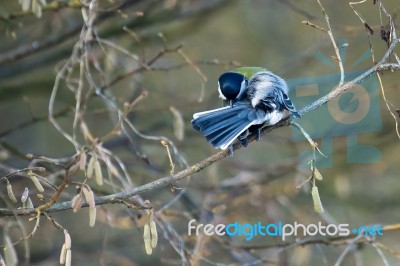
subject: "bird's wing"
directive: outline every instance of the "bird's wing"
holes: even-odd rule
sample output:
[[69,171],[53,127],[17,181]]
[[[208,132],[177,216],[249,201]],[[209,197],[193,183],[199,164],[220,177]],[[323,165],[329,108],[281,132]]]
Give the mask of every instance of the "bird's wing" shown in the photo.
[[289,98],[287,94],[281,91],[282,92],[281,99],[284,104],[286,108],[287,109],[295,116],[299,118],[301,117],[300,115],[294,106],[292,102]]

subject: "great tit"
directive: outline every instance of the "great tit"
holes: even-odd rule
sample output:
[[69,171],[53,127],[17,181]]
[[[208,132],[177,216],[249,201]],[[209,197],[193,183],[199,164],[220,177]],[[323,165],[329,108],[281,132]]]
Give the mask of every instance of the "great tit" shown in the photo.
[[212,144],[214,148],[227,149],[238,137],[243,145],[247,145],[247,136],[249,132],[256,130],[257,134],[257,139],[261,139],[261,127],[268,125],[273,125],[289,114],[299,117],[301,117],[288,97],[288,88],[286,83],[282,78],[263,68],[255,67],[243,67],[230,72],[225,73],[220,76],[218,89],[221,97],[230,101],[231,105],[222,108],[196,113],[193,116],[192,125],[194,129],[200,131],[206,138],[208,142]]

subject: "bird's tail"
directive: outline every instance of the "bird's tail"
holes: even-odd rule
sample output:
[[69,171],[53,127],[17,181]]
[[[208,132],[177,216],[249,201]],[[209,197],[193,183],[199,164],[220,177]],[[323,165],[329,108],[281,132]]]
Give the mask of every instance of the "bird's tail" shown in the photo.
[[254,111],[248,104],[239,104],[232,107],[230,106],[194,114],[193,117],[192,124],[193,128],[201,132],[206,138],[208,142],[212,144],[214,148],[218,148],[225,149],[230,146],[237,137],[256,122],[252,119]]

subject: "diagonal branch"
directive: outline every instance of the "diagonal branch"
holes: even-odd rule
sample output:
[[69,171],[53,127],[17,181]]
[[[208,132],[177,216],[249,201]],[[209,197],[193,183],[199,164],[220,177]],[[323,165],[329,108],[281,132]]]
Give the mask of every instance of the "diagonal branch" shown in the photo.
[[[126,199],[133,196],[160,189],[168,186],[180,180],[188,177],[196,173],[218,161],[222,160],[229,155],[229,150],[222,150],[199,162],[173,175],[163,177],[130,190],[120,192],[109,195],[96,197],[95,200],[96,205],[113,204],[120,203],[121,199]],[[302,116],[316,109],[349,90],[373,74],[383,71],[391,71],[400,70],[400,64],[388,63],[389,58],[393,51],[400,42],[400,39],[395,39],[379,63],[351,81],[335,88],[333,91],[310,104],[299,111]],[[35,214],[35,209],[21,209],[15,210],[1,209],[0,207],[0,217],[18,215],[22,216],[27,215]],[[66,201],[64,202],[56,203],[46,210],[47,213],[62,211],[71,209],[71,201]],[[262,133],[267,133],[271,131],[284,126],[288,126],[291,118],[287,117],[274,125],[263,128]],[[249,135],[249,142],[256,140],[256,134]],[[234,146],[234,151],[243,148],[238,142]],[[81,207],[86,207],[88,206],[85,202]]]
[[[96,205],[120,203],[121,199],[125,199],[137,195],[147,192],[163,188],[175,182],[192,175],[198,172],[214,163],[223,159],[229,155],[229,150],[223,150],[173,175],[163,177],[156,180],[133,189],[95,198]],[[390,63],[390,57],[394,50],[400,42],[399,38],[393,40],[385,54],[377,64],[362,74],[346,84],[340,84],[329,93],[300,110],[300,114],[304,115],[316,109],[349,90],[373,74],[383,71],[391,71],[400,70],[400,63]],[[0,209],[0,216],[27,215],[35,214],[35,209],[22,209],[14,210]],[[46,212],[54,212],[71,209],[71,201],[67,201],[63,202],[57,203],[46,209]],[[289,125],[290,120],[289,116],[273,126],[265,127],[262,131],[262,133],[266,133],[283,126]],[[256,138],[255,134],[249,136],[249,142],[253,142]],[[234,146],[235,150],[242,148],[237,142]],[[118,78],[113,82],[119,82]],[[157,55],[153,60],[157,60]],[[83,207],[87,207],[86,203]]]

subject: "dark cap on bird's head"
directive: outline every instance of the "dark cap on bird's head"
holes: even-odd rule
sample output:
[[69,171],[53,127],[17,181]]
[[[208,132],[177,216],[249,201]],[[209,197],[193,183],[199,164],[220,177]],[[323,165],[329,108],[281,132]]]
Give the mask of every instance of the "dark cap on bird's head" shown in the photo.
[[243,74],[235,72],[226,72],[219,77],[218,84],[218,89],[220,96],[222,99],[231,101],[235,100],[239,100],[243,93],[247,85],[247,79]]

